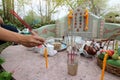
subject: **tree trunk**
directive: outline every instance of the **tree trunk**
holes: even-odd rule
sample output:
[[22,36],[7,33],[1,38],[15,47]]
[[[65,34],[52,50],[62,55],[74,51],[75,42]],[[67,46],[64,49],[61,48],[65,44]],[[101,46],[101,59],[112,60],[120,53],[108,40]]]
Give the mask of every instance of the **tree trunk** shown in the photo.
[[91,0],[92,7],[92,11],[91,9],[92,13],[95,13],[93,14],[98,15],[98,10],[99,10],[94,3],[94,0]]
[[3,15],[5,18],[5,0],[2,0],[3,10]]
[[[14,10],[14,0],[12,0],[11,5],[12,3],[12,10]],[[11,19],[14,24],[14,22],[15,18],[13,17],[15,16],[11,16]]]
[[7,20],[13,22],[13,16],[11,16],[10,11],[12,8],[14,11],[14,0],[2,0],[3,10],[4,16],[4,20]]
[[42,8],[42,4],[41,0],[39,0],[39,5],[40,11],[39,9],[41,18],[41,23],[43,23],[43,15],[42,10],[41,6]]

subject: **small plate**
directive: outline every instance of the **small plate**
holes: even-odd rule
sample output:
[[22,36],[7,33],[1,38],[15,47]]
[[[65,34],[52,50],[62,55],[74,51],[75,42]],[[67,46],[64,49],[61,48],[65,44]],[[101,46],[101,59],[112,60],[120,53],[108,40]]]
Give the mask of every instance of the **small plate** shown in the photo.
[[61,49],[57,50],[58,52],[63,51],[67,49],[67,44],[66,44],[62,42],[61,43]]

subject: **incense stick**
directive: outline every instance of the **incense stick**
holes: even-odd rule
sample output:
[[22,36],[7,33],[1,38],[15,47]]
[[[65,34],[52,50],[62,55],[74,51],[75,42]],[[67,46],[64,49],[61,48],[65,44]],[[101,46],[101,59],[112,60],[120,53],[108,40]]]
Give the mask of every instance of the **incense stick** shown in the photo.
[[106,62],[108,55],[108,51],[105,55],[103,62],[102,70],[101,75],[101,79],[99,80],[104,80],[104,74],[106,66]]
[[14,10],[10,10],[10,13],[14,15],[26,28],[28,28],[31,33],[32,29],[29,24],[28,24],[23,20],[22,19]]
[[48,54],[48,51],[46,47],[45,46],[44,53],[46,64],[46,68],[48,68],[48,56],[47,58]]

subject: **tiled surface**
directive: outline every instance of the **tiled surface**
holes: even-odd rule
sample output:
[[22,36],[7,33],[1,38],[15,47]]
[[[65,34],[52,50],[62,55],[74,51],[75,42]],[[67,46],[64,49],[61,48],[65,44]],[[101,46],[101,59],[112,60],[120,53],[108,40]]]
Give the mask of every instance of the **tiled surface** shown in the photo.
[[[43,56],[39,56],[41,55],[39,53],[35,53],[32,51],[28,51],[25,47],[21,46],[10,46],[3,50],[3,51],[0,55],[1,57],[5,58],[6,62],[2,65],[4,68],[6,70],[12,72],[10,71],[14,71],[13,77],[17,80],[100,80],[101,70],[97,65],[96,63],[96,59],[91,59],[85,58],[80,56],[79,58],[78,71],[76,76],[71,76],[67,74],[67,56],[65,51],[61,52],[60,52],[54,56],[48,58],[49,60],[49,65],[48,69],[46,69],[45,64],[45,60]],[[105,75],[104,80],[120,80],[120,77],[118,77],[112,74],[105,72]]]

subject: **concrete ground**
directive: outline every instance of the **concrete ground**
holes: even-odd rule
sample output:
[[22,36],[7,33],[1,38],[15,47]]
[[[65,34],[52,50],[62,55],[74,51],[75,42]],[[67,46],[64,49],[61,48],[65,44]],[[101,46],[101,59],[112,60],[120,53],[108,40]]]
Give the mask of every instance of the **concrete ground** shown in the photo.
[[[33,51],[28,51],[27,48],[20,45],[16,46],[10,46],[3,50],[1,54],[0,55],[1,57],[5,58],[6,61],[2,66],[6,71],[13,72],[13,77],[17,80],[100,80],[101,73],[101,69],[97,66],[96,62],[96,58],[92,59],[79,56],[78,69],[77,75],[75,76],[68,75],[67,70],[67,56],[66,51],[63,51],[56,54],[55,56],[51,57],[48,58],[49,64],[48,69],[46,69],[45,64],[45,58],[38,53],[34,53]],[[117,76],[107,72],[105,72],[104,80],[120,80],[120,77]]]

